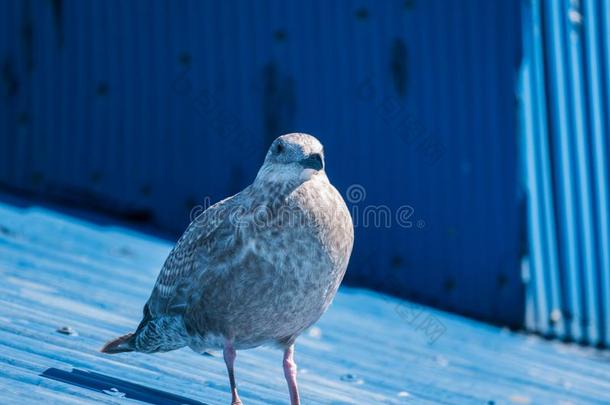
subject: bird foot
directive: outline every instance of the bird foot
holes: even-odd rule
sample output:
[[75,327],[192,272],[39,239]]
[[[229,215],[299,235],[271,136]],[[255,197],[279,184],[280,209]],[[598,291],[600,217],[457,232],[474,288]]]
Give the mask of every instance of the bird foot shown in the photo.
[[242,400],[238,400],[236,401],[232,401],[231,405],[242,405],[244,404],[240,401]]

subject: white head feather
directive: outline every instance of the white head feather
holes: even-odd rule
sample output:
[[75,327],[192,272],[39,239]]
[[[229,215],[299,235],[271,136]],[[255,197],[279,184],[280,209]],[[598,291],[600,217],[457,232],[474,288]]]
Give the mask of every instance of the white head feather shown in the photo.
[[301,183],[308,180],[317,175],[324,175],[324,153],[322,144],[314,137],[310,135],[302,133],[292,133],[278,137],[271,145],[267,153],[265,160],[256,177],[255,183],[267,182],[294,183]]

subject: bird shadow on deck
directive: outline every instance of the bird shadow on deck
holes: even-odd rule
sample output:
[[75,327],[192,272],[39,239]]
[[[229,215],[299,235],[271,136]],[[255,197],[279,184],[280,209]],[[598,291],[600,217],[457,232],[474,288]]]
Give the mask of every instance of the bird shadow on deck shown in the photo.
[[140,401],[151,404],[164,405],[178,405],[182,404],[191,405],[209,405],[209,404],[159,390],[154,389],[127,381],[107,376],[96,372],[74,369],[67,371],[55,368],[48,368],[39,375],[47,378],[85,388],[111,396],[121,398],[127,398]]

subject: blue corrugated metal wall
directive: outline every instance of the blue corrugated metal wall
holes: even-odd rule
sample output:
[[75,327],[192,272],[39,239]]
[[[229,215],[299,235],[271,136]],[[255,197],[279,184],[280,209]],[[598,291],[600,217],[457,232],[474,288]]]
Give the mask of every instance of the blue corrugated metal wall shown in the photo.
[[527,292],[528,308],[527,324],[529,328],[550,335],[592,344],[608,345],[610,341],[610,273],[609,172],[608,162],[610,137],[610,1],[574,0],[552,1],[528,0],[524,3],[524,45],[525,63],[522,70],[523,132],[524,136],[523,151],[529,203],[529,257],[524,264],[530,279]]
[[[348,282],[370,286],[472,316],[515,325],[522,323],[524,296],[518,265],[521,251],[518,195],[515,86],[521,47],[519,5],[509,1],[336,1],[287,2],[279,1],[37,1],[2,1],[0,54],[3,76],[0,152],[0,181],[5,185],[110,210],[178,232],[187,224],[190,209],[208,196],[214,201],[237,191],[252,180],[270,139],[285,132],[300,131],[316,134],[326,146],[329,176],[344,194],[353,183],[363,187],[367,195],[353,204],[361,216]],[[361,226],[366,205],[387,206],[394,215],[401,206],[405,227]]]

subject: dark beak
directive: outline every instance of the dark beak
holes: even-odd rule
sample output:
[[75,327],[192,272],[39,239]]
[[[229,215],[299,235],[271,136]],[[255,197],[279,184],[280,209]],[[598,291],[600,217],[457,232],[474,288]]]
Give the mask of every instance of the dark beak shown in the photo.
[[320,154],[315,153],[310,155],[306,158],[300,161],[300,163],[303,167],[313,169],[318,171],[319,170],[323,169],[323,163],[322,158]]

